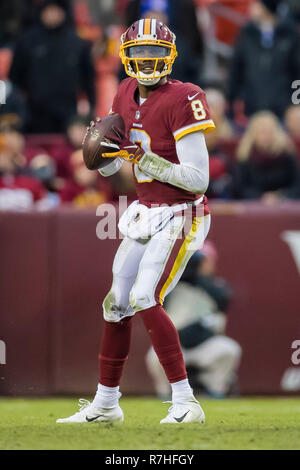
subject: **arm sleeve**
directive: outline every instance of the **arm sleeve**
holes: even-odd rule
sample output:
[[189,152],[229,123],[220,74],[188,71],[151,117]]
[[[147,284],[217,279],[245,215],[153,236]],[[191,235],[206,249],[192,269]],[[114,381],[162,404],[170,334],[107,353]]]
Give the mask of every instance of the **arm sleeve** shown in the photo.
[[124,162],[124,160],[120,158],[117,158],[111,162],[103,168],[99,169],[98,170],[101,175],[105,177],[107,177],[117,173],[122,166]]
[[193,193],[200,194],[204,194],[208,186],[209,180],[209,158],[204,135],[201,131],[186,135],[176,142],[176,149],[178,158],[180,163],[176,164],[172,163],[157,155],[152,153],[146,153],[141,159],[139,163],[139,168],[145,173],[159,181],[171,184]]

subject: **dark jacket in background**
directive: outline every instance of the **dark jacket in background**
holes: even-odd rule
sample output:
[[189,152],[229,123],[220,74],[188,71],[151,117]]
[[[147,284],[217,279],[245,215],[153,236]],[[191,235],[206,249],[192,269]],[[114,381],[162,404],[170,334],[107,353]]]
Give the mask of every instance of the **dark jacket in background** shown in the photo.
[[[39,22],[40,9],[49,0],[0,0],[0,47],[13,47],[19,35],[25,30],[33,26],[36,26]],[[66,21],[70,24],[74,24],[73,17],[73,9],[72,0],[61,0],[59,3],[64,9],[66,13]]]
[[262,197],[264,193],[279,191],[282,197],[291,198],[300,198],[300,172],[298,163],[294,155],[286,153],[274,158],[267,156],[265,158],[256,151],[246,162],[237,163],[233,171],[233,189],[234,197],[238,199],[258,199]]
[[10,73],[10,80],[21,89],[25,94],[29,111],[29,122],[27,131],[39,133],[56,132],[64,132],[69,119],[76,114],[77,98],[79,91],[85,92],[93,109],[95,103],[94,72],[89,43],[78,37],[74,29],[65,22],[61,27],[54,30],[48,30],[41,24],[26,31],[19,39],[16,46]]
[[236,42],[230,71],[228,96],[230,103],[239,98],[244,101],[246,114],[250,115],[261,110],[271,110],[281,119],[285,110],[291,104],[292,82],[300,78],[300,37],[295,24],[291,21],[285,20],[276,25],[273,41],[263,40],[260,28],[250,21],[241,32]]
[[[47,4],[52,3],[48,0],[18,0],[22,3],[23,9],[23,20],[22,22],[24,30],[37,25],[39,22],[39,17],[41,9]],[[55,0],[59,6],[60,6],[65,10],[66,16],[66,22],[70,25],[74,25],[73,10],[74,6],[73,5],[73,0]]]
[[5,1],[1,0],[0,3],[0,47],[12,47],[21,29],[23,15],[22,0],[10,0]]
[[299,0],[285,0],[285,2],[284,3],[288,5],[289,9],[288,13],[297,21],[300,22],[300,4]]

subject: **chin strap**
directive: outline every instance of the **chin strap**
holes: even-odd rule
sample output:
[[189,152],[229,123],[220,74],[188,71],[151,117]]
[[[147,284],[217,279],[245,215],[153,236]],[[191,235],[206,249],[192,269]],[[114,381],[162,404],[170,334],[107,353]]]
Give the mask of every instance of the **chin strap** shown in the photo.
[[138,83],[145,86],[151,86],[155,85],[159,82],[162,77],[156,77],[158,78],[148,79],[137,79]]

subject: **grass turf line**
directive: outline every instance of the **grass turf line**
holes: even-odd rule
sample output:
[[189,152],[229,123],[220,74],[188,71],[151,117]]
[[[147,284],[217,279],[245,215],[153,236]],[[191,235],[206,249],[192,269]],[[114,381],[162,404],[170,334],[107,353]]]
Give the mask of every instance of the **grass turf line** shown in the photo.
[[206,424],[160,425],[159,420],[166,416],[169,405],[163,404],[158,400],[150,398],[124,398],[119,402],[125,413],[125,423],[117,425],[93,422],[89,424],[55,424],[56,419],[74,414],[77,410],[76,400],[63,398],[28,399],[0,398],[0,450],[19,449],[52,450],[56,449],[85,450],[94,449],[101,450],[182,450],[269,449],[300,449],[300,398],[250,398],[219,400],[200,400],[206,414]]

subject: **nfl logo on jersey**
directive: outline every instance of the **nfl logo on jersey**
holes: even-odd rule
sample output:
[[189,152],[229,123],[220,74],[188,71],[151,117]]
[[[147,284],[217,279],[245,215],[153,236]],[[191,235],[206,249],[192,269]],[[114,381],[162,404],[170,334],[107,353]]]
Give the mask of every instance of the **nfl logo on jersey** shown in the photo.
[[135,119],[138,120],[140,119],[140,111],[137,110],[135,115]]

